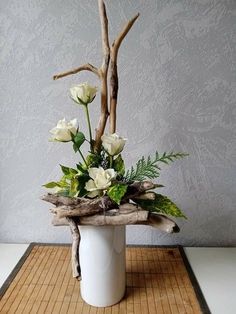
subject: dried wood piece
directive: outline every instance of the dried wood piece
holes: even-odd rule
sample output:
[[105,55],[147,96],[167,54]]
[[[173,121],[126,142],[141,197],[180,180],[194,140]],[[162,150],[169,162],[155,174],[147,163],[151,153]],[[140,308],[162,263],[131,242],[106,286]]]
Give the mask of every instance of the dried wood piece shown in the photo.
[[153,192],[144,192],[146,193],[142,193],[136,196],[135,195],[134,201],[135,199],[142,200],[155,200],[156,196],[157,195]]
[[125,204],[121,204],[119,207],[118,212],[121,214],[125,214],[134,212],[139,210],[143,210],[139,205],[130,203],[123,203]]
[[80,198],[80,202],[76,205],[60,206],[50,209],[51,212],[55,214],[60,218],[64,217],[68,217],[83,216],[95,214],[101,212],[107,211],[109,209],[117,207],[117,205],[107,196],[105,196],[100,198],[94,199],[90,199]]
[[54,214],[51,222],[53,226],[68,226],[69,224],[68,219],[66,217],[62,218],[59,218],[55,215]]
[[98,0],[99,13],[100,17],[101,28],[102,46],[103,55],[102,64],[99,70],[100,77],[101,83],[101,112],[98,124],[96,131],[95,142],[94,147],[95,151],[99,151],[101,146],[101,138],[104,132],[108,116],[109,116],[108,105],[108,98],[107,93],[108,95],[107,82],[107,76],[110,58],[109,36],[108,35],[108,21],[106,12],[106,8],[103,0]]
[[140,209],[142,209],[138,206],[133,204],[127,203],[123,204],[118,208],[112,208],[115,204],[111,201],[109,199],[109,206],[102,207],[101,205],[101,201],[92,203],[92,207],[90,204],[83,205],[83,204],[75,206],[60,206],[50,209],[50,211],[54,214],[56,214],[58,218],[71,217],[77,217],[90,216],[95,214],[107,212],[104,214],[109,215],[113,212],[128,213],[136,211]]
[[88,71],[92,72],[100,78],[100,74],[98,68],[89,63],[87,63],[75,69],[62,73],[58,74],[53,76],[53,80],[55,80],[71,75],[76,74],[82,71]]
[[59,194],[53,194],[49,193],[41,197],[42,200],[49,202],[57,206],[65,205],[66,206],[71,206],[79,204],[85,199],[81,198],[73,198],[57,195]]
[[134,18],[127,22],[123,29],[113,43],[111,48],[110,55],[111,59],[110,68],[110,134],[115,133],[116,129],[116,113],[117,101],[119,84],[117,66],[117,61],[118,51],[121,44],[123,40],[133,25],[136,20],[139,16],[139,12]]
[[102,46],[103,55],[101,67],[97,68],[89,63],[83,65],[75,69],[62,73],[53,76],[54,81],[55,80],[87,70],[93,73],[100,79],[101,87],[101,112],[98,124],[96,131],[95,140],[93,144],[94,151],[99,151],[101,146],[101,136],[103,135],[105,128],[108,116],[109,116],[108,105],[108,98],[107,93],[108,95],[107,82],[107,75],[109,66],[110,56],[110,52],[108,32],[108,21],[106,13],[106,8],[103,0],[98,0],[99,13],[100,17],[101,28]]
[[180,230],[178,226],[173,220],[169,218],[164,215],[155,213],[149,213],[148,222],[147,224],[155,228],[157,228],[161,230],[162,231],[169,233],[178,233]]
[[154,182],[148,181],[136,181],[128,186],[127,191],[127,192],[124,199],[126,200],[129,199],[133,199],[139,195],[145,193],[145,192],[156,188],[159,185],[152,183]]
[[139,211],[138,211],[126,214],[120,214],[112,216],[100,214],[100,215],[87,216],[81,217],[79,224],[82,225],[92,225],[96,226],[113,225],[124,225],[135,224],[147,221],[149,212],[147,211],[141,210]]
[[[77,222],[77,224],[82,225],[96,225],[94,226],[101,225],[134,225],[138,224],[143,225],[149,225],[162,231],[169,233],[176,233],[180,231],[178,225],[171,219],[162,214],[152,213],[142,210],[137,210],[133,212],[125,213],[120,213],[116,211],[113,215],[109,215],[109,211],[106,216],[102,215],[97,215],[82,217]],[[55,215],[52,220],[52,224],[55,226],[65,226],[69,224],[66,218],[59,218]]]
[[73,277],[78,278],[76,279],[81,280],[81,271],[79,261],[79,249],[80,239],[80,235],[77,223],[71,218],[67,218],[67,221],[70,227],[70,229],[72,236],[72,244],[71,255],[72,271]]
[[[81,207],[88,208],[88,207],[93,208],[99,207],[106,208],[110,208],[115,205],[115,203],[111,201],[109,197],[107,196],[102,197],[94,199],[90,199],[82,197],[73,198],[61,196],[57,194],[52,194],[48,193],[41,198],[43,200],[51,203],[57,206],[71,206],[77,208]],[[137,181],[129,185],[127,191],[124,201],[128,199],[132,199],[141,194],[152,189],[155,189],[158,185],[155,184],[150,181],[140,181],[142,182]]]

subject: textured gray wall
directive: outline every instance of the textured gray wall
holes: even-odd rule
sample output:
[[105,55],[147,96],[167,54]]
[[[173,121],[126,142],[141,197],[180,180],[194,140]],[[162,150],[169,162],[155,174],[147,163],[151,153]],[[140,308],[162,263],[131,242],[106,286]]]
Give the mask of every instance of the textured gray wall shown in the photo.
[[[181,234],[168,236],[148,227],[128,227],[127,237],[128,243],[202,245],[236,245],[236,192],[235,188],[236,142],[235,116],[236,112],[236,1],[200,0],[196,1],[136,0],[107,1],[107,9],[110,22],[110,39],[114,38],[124,22],[138,11],[141,15],[120,50],[119,61],[120,86],[118,132],[129,138],[124,155],[128,167],[144,154],[173,150],[190,152],[190,157],[164,168],[159,181],[167,187],[161,192],[172,197],[188,216],[188,221],[179,221]],[[38,199],[45,191],[40,187],[44,183],[60,176],[59,163],[73,165],[78,157],[74,155],[70,145],[48,143],[49,131],[61,117],[79,118],[81,128],[85,127],[81,109],[68,98],[68,89],[73,84],[88,81],[97,85],[96,79],[90,74],[83,74],[53,82],[52,75],[64,70],[68,70],[88,61],[100,65],[100,29],[96,1],[68,0],[23,0],[0,0],[0,86],[1,138],[0,149],[1,156],[0,199],[0,241],[13,242],[43,241],[48,242],[70,242],[70,232],[65,228],[53,228],[50,224],[49,205]],[[97,98],[92,105],[92,118],[95,124],[99,111],[99,102]]]

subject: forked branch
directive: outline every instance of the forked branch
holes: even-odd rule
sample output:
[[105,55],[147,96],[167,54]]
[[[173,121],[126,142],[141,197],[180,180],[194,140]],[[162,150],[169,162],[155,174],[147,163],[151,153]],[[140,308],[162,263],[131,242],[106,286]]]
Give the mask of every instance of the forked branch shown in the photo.
[[98,0],[99,13],[100,17],[101,28],[102,46],[103,55],[101,67],[97,68],[89,63],[83,65],[75,69],[62,73],[53,76],[54,81],[55,80],[71,75],[76,74],[82,71],[89,71],[93,73],[100,79],[101,89],[101,112],[97,128],[96,127],[96,132],[94,146],[95,151],[99,151],[101,146],[101,136],[103,135],[106,125],[107,119],[109,115],[108,106],[108,98],[107,93],[108,95],[107,84],[107,74],[109,65],[110,57],[110,52],[108,30],[108,22],[105,5],[103,0]]
[[136,20],[139,16],[139,12],[138,14],[134,16],[131,20],[127,22],[123,29],[113,43],[111,48],[111,52],[110,77],[110,134],[115,133],[116,129],[116,112],[117,102],[119,83],[118,79],[117,62],[118,51],[121,44],[123,40],[133,25]]

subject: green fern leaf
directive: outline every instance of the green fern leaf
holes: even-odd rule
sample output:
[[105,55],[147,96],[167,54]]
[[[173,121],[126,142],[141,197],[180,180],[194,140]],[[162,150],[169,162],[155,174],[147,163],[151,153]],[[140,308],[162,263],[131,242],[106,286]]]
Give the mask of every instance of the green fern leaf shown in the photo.
[[177,153],[172,152],[168,153],[164,152],[161,156],[157,151],[153,160],[149,155],[145,161],[144,155],[136,164],[136,166],[134,169],[133,165],[130,170],[127,171],[124,177],[124,181],[128,182],[131,181],[142,181],[148,178],[149,179],[154,179],[158,177],[159,177],[161,168],[159,167],[159,163],[163,163],[168,164],[173,161],[182,158],[186,156],[188,156],[188,154],[184,153],[177,152]]

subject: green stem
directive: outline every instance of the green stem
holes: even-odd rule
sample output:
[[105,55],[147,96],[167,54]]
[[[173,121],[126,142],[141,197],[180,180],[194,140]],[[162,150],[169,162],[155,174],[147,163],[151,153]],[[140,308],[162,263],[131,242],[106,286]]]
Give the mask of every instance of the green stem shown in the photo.
[[86,117],[89,130],[90,144],[90,148],[93,153],[93,147],[92,132],[91,128],[90,117],[88,108],[88,104],[87,104],[83,106],[85,107],[85,109]]
[[113,162],[113,156],[109,155],[110,164],[110,168],[112,168]]
[[78,151],[85,164],[88,170],[88,164],[87,164],[85,159],[80,149],[78,149]]

